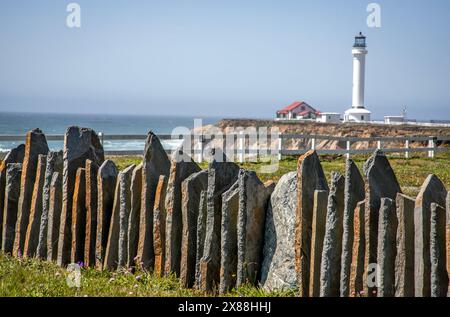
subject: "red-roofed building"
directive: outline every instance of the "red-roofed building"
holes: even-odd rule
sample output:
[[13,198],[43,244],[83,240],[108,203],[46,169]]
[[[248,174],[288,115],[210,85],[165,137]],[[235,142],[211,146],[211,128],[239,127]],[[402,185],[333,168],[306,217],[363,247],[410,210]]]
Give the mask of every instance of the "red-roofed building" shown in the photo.
[[320,115],[320,111],[315,109],[304,101],[297,101],[282,109],[277,111],[276,116],[277,120],[293,120],[310,119],[314,120]]

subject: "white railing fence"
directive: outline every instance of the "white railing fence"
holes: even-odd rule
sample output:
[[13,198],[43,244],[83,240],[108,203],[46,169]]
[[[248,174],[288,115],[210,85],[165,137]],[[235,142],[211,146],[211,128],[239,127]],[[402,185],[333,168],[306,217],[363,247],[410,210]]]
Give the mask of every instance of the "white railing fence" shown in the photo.
[[[429,158],[435,158],[437,152],[450,152],[450,147],[438,146],[444,143],[450,143],[450,136],[410,136],[388,137],[342,137],[323,135],[291,134],[277,134],[276,139],[271,135],[245,134],[242,130],[240,133],[221,135],[218,147],[216,142],[215,147],[223,148],[227,155],[235,161],[242,162],[264,156],[277,156],[279,160],[284,156],[301,155],[312,149],[317,150],[319,155],[344,155],[349,159],[352,155],[369,154],[378,149],[388,153],[396,153],[403,154],[405,158],[410,158],[412,153],[426,152]],[[208,141],[219,137],[199,135],[181,135],[161,134],[157,135],[163,143],[169,140],[184,140],[191,139],[190,155],[198,162],[202,162],[206,153]],[[100,133],[98,134],[103,145],[105,141],[145,141],[147,135],[111,135]],[[143,150],[105,150],[105,154],[112,156],[135,155],[142,155]],[[25,135],[0,135],[0,143],[5,142],[24,142]],[[64,135],[46,135],[47,141],[63,141]],[[336,148],[326,148],[318,144],[324,141],[333,141]],[[296,142],[301,145],[296,150],[292,144]],[[4,157],[7,152],[0,152],[0,159]],[[165,149],[169,155],[174,149]],[[356,146],[364,142],[365,146]],[[414,143],[420,146],[412,146]],[[231,142],[233,146],[229,149]],[[387,146],[390,142],[391,146]]]

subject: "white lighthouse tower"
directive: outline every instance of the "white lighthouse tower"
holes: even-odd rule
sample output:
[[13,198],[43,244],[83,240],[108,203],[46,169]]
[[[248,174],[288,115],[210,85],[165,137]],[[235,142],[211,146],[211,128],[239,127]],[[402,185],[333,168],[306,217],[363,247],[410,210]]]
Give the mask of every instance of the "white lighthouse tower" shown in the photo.
[[371,112],[365,108],[364,101],[365,77],[365,58],[368,52],[366,49],[366,37],[360,32],[355,38],[355,42],[352,50],[353,60],[353,78],[352,101],[352,107],[344,112],[344,122],[363,122],[370,121],[370,116]]

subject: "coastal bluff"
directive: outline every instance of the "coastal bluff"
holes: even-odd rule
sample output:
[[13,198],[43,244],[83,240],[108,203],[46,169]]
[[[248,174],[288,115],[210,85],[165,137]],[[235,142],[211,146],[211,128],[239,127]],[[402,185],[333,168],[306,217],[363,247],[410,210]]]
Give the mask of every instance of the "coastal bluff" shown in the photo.
[[[213,125],[206,125],[200,128],[203,133],[207,134],[211,131],[218,130],[225,134],[235,132],[241,129],[254,129],[267,128],[270,132],[270,129],[275,128],[282,134],[326,135],[336,137],[355,137],[362,138],[385,137],[397,137],[446,136],[450,135],[450,126],[432,126],[404,124],[400,125],[389,125],[377,123],[325,123],[302,121],[297,122],[256,119],[223,119]],[[315,149],[334,149],[345,148],[345,142],[333,140],[322,140],[315,144]],[[285,141],[286,149],[311,148],[311,141],[302,139],[294,139]],[[353,149],[364,149],[375,147],[375,142],[361,142],[354,145]],[[394,142],[390,142],[383,145],[386,148],[404,147],[404,143]],[[427,141],[410,142],[410,148],[427,146]],[[450,146],[449,140],[442,142],[438,142],[437,147],[444,146]],[[219,144],[213,140],[208,144],[211,148]]]
[[219,121],[215,126],[222,130],[240,127],[246,128],[251,127],[269,127],[267,128],[277,127],[281,133],[311,134],[353,137],[360,137],[417,136],[442,135],[450,135],[450,126],[427,126],[418,124],[414,125],[409,124],[389,125],[377,123],[326,123],[302,121],[295,122],[291,121],[283,121],[256,119],[240,119],[226,118]]

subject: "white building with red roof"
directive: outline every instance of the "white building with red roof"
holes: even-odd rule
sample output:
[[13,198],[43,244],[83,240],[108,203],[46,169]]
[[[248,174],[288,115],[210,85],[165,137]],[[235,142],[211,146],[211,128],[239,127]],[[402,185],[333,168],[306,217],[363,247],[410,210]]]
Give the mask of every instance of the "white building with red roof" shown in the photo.
[[304,101],[297,101],[282,109],[281,109],[276,112],[276,120],[315,120],[320,115],[320,111],[315,109]]

